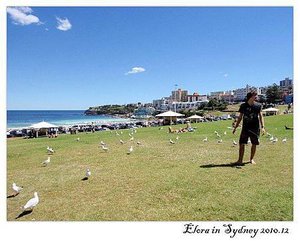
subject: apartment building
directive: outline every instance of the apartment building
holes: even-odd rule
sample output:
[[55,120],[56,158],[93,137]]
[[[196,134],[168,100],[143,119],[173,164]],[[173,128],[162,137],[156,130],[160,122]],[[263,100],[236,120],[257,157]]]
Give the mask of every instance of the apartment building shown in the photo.
[[187,100],[188,92],[187,90],[177,89],[179,90],[172,91],[172,93],[171,97],[172,101],[181,102],[186,102]]

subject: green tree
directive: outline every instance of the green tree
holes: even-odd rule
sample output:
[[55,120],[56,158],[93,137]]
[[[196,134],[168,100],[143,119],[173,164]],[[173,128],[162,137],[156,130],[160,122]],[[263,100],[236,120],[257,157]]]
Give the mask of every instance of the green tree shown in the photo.
[[208,103],[204,102],[202,103],[201,104],[197,109],[198,110],[202,110],[206,107]]
[[274,103],[282,101],[282,92],[279,87],[278,85],[274,84],[273,85],[268,87],[266,93],[266,98],[268,103]]
[[206,109],[210,109],[214,111],[214,110],[218,110],[222,111],[226,109],[228,104],[228,103],[222,100],[218,100],[214,98],[215,99],[212,99],[208,102],[206,107],[209,107],[207,108],[203,108]]
[[212,110],[216,110],[215,109],[218,105],[218,100],[216,98],[209,100],[209,101],[207,105],[208,108],[209,106]]

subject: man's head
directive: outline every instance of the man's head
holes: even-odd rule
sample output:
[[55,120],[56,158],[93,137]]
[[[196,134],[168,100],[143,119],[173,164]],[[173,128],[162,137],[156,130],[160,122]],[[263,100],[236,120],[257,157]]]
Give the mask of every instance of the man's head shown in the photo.
[[257,97],[257,92],[255,91],[251,91],[247,93],[246,99],[248,102],[251,98],[252,101],[255,101]]

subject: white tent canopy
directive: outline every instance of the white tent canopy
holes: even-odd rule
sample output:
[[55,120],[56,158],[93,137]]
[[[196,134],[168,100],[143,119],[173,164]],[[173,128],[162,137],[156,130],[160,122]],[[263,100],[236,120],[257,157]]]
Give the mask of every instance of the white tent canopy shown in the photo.
[[176,121],[177,117],[181,117],[185,115],[171,111],[168,111],[157,115],[155,116],[157,117],[164,117],[164,122],[167,119],[169,119],[171,125],[172,124],[172,120],[174,119],[176,123]]
[[273,114],[277,115],[279,111],[279,109],[274,108],[270,107],[272,108],[269,108],[262,110],[263,114],[268,115],[273,115]]
[[53,128],[57,128],[59,127],[55,125],[44,121],[37,123],[30,126],[30,128],[37,129],[42,129]]
[[191,121],[198,122],[198,121],[203,119],[205,118],[198,115],[194,114],[196,115],[193,115],[187,118],[187,119]]
[[265,112],[277,112],[280,110],[275,108],[269,107],[271,108],[268,108],[261,111]]
[[188,119],[203,119],[205,118],[197,115],[193,115],[187,118]]
[[180,117],[185,115],[178,113],[172,111],[169,111],[156,115],[156,117]]

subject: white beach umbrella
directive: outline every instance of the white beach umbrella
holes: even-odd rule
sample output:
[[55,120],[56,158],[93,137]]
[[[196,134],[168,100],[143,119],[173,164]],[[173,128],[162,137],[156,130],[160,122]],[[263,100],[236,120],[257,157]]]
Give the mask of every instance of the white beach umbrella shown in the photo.
[[203,119],[203,117],[199,116],[195,114],[196,115],[193,115],[187,118],[188,119]]
[[176,112],[170,111],[169,111],[156,115],[156,117],[180,117],[185,115]]
[[269,114],[273,114],[277,115],[279,111],[279,109],[274,108],[270,107],[272,108],[269,108],[262,110],[262,113],[267,114],[268,113]]
[[195,114],[196,115],[193,115],[187,118],[187,119],[194,120],[200,120],[205,118],[200,116]]
[[44,121],[37,123],[30,126],[30,128],[36,129],[49,128],[57,128],[59,127],[55,125]]
[[171,123],[172,121],[173,117],[176,121],[177,117],[181,117],[185,115],[176,112],[170,111],[168,111],[157,115],[156,116],[156,117],[160,117],[169,118]]

